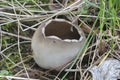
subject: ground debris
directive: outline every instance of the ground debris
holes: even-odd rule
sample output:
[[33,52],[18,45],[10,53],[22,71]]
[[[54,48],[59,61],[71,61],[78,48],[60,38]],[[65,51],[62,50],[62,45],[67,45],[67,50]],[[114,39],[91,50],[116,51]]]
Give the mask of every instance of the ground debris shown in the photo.
[[120,61],[115,59],[107,59],[109,60],[105,60],[100,66],[96,66],[92,67],[89,71],[92,73],[92,77],[93,79],[91,80],[116,80],[120,79]]

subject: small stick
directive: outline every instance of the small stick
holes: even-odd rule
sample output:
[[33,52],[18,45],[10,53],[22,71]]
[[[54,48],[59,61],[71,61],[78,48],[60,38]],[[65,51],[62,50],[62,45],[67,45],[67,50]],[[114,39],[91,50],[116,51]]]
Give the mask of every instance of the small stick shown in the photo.
[[[3,34],[11,36],[18,37],[18,35],[11,33],[3,31],[0,31],[0,34]],[[26,37],[19,35],[19,38],[31,41],[31,38]]]
[[36,79],[26,78],[20,77],[8,76],[0,76],[2,78],[12,79],[19,80],[38,80],[40,79]]

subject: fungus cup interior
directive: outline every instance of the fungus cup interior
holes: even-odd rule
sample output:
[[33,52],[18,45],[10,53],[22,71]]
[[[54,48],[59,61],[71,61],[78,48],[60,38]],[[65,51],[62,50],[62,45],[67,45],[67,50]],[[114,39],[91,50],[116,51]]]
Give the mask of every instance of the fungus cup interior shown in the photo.
[[65,21],[50,21],[52,22],[48,22],[50,23],[46,25],[44,34],[45,34],[46,37],[51,36],[55,36],[61,39],[62,40],[66,39],[73,40],[71,39],[79,40],[80,39],[80,35],[77,29],[76,28],[76,27],[69,23]]

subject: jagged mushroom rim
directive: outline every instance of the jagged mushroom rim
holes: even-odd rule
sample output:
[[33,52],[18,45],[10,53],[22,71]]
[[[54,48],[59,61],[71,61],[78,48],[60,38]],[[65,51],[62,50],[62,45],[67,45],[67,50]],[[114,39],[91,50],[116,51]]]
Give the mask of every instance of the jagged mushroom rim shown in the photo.
[[[45,27],[44,26],[42,29],[42,33],[45,38],[49,38],[63,41],[68,42],[78,42],[82,41],[85,36],[81,35],[83,32],[80,31],[82,30],[78,30],[74,24],[70,23],[70,22],[63,19],[51,19],[53,20],[49,20],[49,21],[45,23]],[[46,26],[52,22],[52,21],[65,22],[69,24],[74,26],[74,27],[78,32],[80,36],[79,40],[75,39],[62,39],[59,37],[54,35],[48,36],[45,35],[45,28]]]

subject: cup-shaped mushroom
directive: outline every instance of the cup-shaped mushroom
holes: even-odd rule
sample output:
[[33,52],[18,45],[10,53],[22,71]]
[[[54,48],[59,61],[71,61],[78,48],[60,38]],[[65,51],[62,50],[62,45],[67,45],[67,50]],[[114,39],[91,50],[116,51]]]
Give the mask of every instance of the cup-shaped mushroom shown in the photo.
[[66,20],[62,19],[51,19],[53,20],[49,20],[41,24],[35,32],[32,39],[32,44],[31,44],[33,51],[33,56],[36,63],[41,67],[47,69],[52,69],[59,70],[65,65],[74,59],[77,55],[79,51],[82,47],[85,42],[86,38],[83,31],[77,26]]

